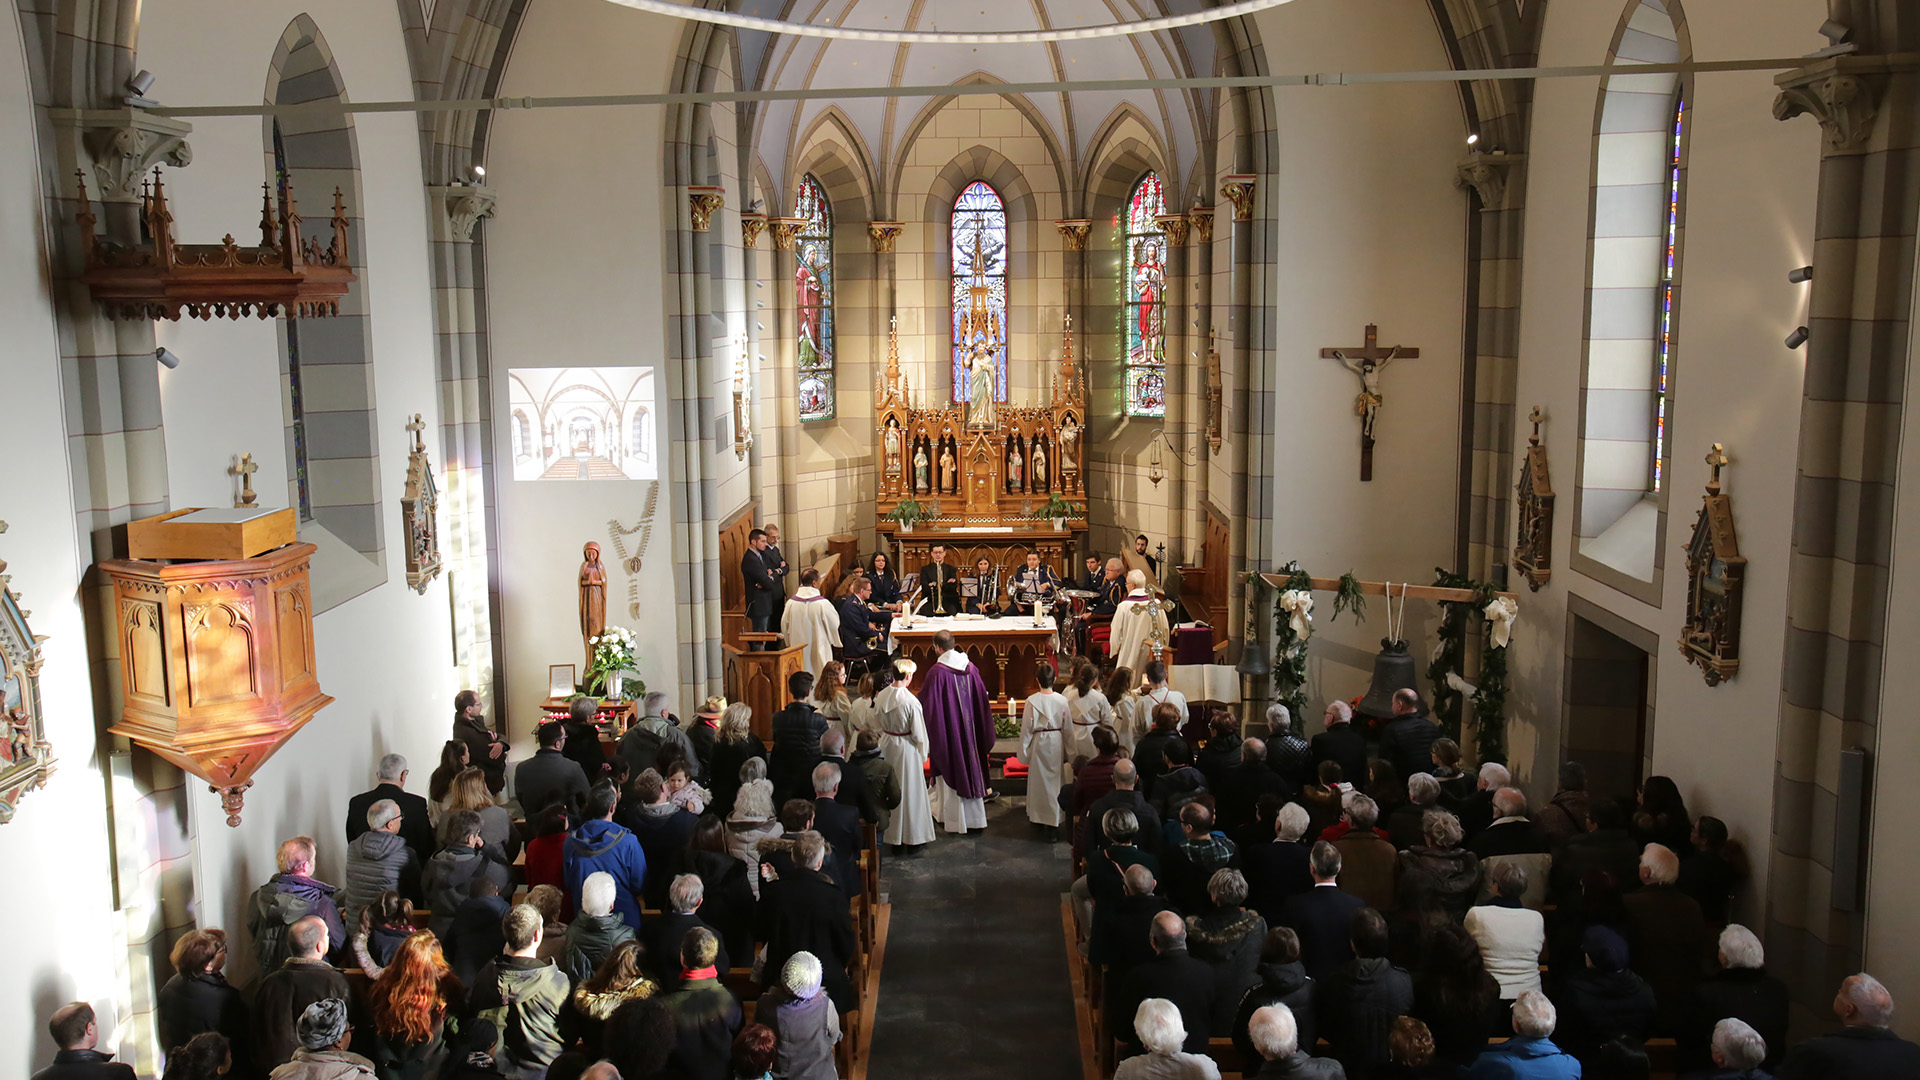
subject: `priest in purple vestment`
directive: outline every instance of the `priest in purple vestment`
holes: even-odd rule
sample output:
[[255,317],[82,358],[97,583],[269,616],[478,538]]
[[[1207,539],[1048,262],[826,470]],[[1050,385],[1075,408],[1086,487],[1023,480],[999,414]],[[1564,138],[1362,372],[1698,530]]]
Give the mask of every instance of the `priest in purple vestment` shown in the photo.
[[926,721],[931,769],[935,782],[932,803],[933,816],[952,834],[985,829],[984,799],[987,793],[987,755],[996,739],[989,694],[977,666],[962,652],[955,649],[952,633],[941,629],[932,640],[940,656],[930,667],[919,693]]

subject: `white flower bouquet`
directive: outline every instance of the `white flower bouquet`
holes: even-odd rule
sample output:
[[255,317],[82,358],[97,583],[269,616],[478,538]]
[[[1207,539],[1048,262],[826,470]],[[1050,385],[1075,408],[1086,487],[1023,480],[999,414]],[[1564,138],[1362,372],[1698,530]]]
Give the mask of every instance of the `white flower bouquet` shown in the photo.
[[[603,695],[612,677],[620,673],[635,670],[639,661],[634,649],[635,641],[633,633],[624,627],[611,626],[604,629],[602,633],[590,639],[592,658],[583,686],[584,692],[598,696]],[[623,696],[645,691],[645,684],[636,678],[624,680],[620,690]]]

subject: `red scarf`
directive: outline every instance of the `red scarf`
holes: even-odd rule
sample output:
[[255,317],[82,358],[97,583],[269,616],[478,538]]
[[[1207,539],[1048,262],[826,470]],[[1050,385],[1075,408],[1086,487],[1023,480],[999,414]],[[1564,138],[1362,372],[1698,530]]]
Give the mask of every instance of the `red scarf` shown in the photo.
[[717,969],[713,965],[701,968],[683,971],[683,980],[717,979]]

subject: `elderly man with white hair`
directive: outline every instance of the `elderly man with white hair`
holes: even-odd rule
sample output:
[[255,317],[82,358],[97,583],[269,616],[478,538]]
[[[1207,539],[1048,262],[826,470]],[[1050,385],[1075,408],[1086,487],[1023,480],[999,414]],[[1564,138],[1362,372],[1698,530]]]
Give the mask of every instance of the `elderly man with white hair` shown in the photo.
[[1769,1051],[1769,1045],[1752,1026],[1739,1019],[1728,1017],[1717,1022],[1710,1033],[1709,1051],[1712,1068],[1688,1074],[1685,1080],[1772,1080],[1772,1075],[1761,1066]]
[[1282,909],[1290,898],[1312,886],[1310,855],[1314,840],[1306,835],[1312,821],[1306,809],[1296,802],[1288,802],[1278,809],[1273,822],[1274,842],[1249,845],[1240,849],[1241,864],[1249,884],[1249,904],[1273,925],[1278,925]]
[[1115,1080],[1219,1080],[1219,1069],[1210,1057],[1181,1050],[1188,1035],[1179,1010],[1169,999],[1149,998],[1142,1001],[1135,1011],[1133,1025],[1136,1036],[1147,1052],[1121,1062],[1115,1074]]
[[1675,1034],[1684,1026],[1695,985],[1699,980],[1702,957],[1707,955],[1711,937],[1696,900],[1676,888],[1680,861],[1673,851],[1660,844],[1647,844],[1638,863],[1642,887],[1623,896],[1628,919],[1631,966],[1654,989],[1657,1005],[1653,1034]]
[[1706,1070],[1711,1063],[1710,1046],[1715,1023],[1731,1017],[1744,1022],[1757,1031],[1768,1049],[1763,1065],[1769,1070],[1777,1066],[1786,1048],[1790,992],[1785,983],[1765,971],[1765,951],[1759,939],[1745,926],[1730,923],[1718,936],[1719,971],[1695,987],[1686,1025],[1678,1033],[1680,1068]]
[[695,928],[706,928],[722,941],[717,950],[716,966],[722,973],[731,969],[731,958],[718,930],[703,920],[698,913],[705,900],[703,880],[695,874],[684,873],[673,877],[667,891],[668,908],[658,915],[650,914],[643,920],[643,939],[652,973],[664,985],[670,986],[679,978],[678,950],[687,933]]
[[1485,762],[1478,769],[1474,791],[1464,799],[1450,800],[1443,798],[1443,803],[1460,818],[1467,837],[1475,837],[1491,826],[1498,815],[1493,801],[1495,793],[1512,785],[1511,774],[1505,766],[1497,762]]
[[602,961],[624,942],[636,938],[636,933],[613,908],[617,898],[617,885],[611,874],[602,871],[589,874],[582,884],[580,910],[567,929],[565,948],[561,956],[562,966],[576,984],[592,976]]
[[1579,1080],[1582,1074],[1580,1062],[1550,1041],[1557,1023],[1557,1012],[1552,1002],[1539,990],[1528,990],[1514,1002],[1511,1018],[1514,1036],[1504,1043],[1489,1046],[1464,1073],[1471,1080]]
[[1481,859],[1490,876],[1482,892],[1482,902],[1492,899],[1491,874],[1493,868],[1503,863],[1516,863],[1525,870],[1529,885],[1520,902],[1529,909],[1540,910],[1544,907],[1552,863],[1550,847],[1545,837],[1528,817],[1528,805],[1525,795],[1516,787],[1500,787],[1492,793],[1492,803],[1495,819],[1489,827],[1469,839],[1465,847]]
[[1841,1030],[1804,1041],[1787,1053],[1776,1075],[1779,1080],[1864,1080],[1868,1078],[1920,1077],[1920,1045],[1896,1036],[1890,1029],[1894,1013],[1894,1001],[1885,986],[1864,971],[1844,979],[1833,1002],[1833,1011],[1842,1024]]
[[1111,630],[1112,643],[1111,656],[1116,667],[1126,667],[1137,672],[1144,671],[1146,664],[1164,657],[1156,656],[1152,643],[1160,641],[1162,653],[1169,649],[1171,640],[1166,610],[1155,600],[1147,586],[1146,574],[1139,570],[1130,570],[1125,577],[1127,595],[1116,605]]
[[346,840],[350,843],[369,829],[367,813],[375,802],[390,800],[397,804],[404,820],[399,834],[421,863],[430,858],[437,847],[427,801],[423,796],[407,792],[404,786],[409,775],[408,759],[397,753],[389,753],[380,758],[376,767],[376,787],[349,799],[345,826]]
[[1346,1072],[1336,1059],[1310,1056],[1300,1045],[1299,1028],[1293,1011],[1286,1004],[1273,1004],[1254,1010],[1249,1021],[1248,1037],[1264,1062],[1257,1072],[1245,1074],[1257,1079],[1286,1078],[1290,1080],[1345,1080]]
[[367,829],[348,844],[343,888],[339,895],[340,907],[346,926],[358,927],[362,910],[371,905],[386,891],[398,891],[410,896],[418,896],[421,861],[400,835],[406,820],[401,808],[395,800],[383,799],[371,804],[366,813]]
[[1343,777],[1349,782],[1364,783],[1370,756],[1365,735],[1351,724],[1353,710],[1347,702],[1336,699],[1328,703],[1323,718],[1325,730],[1313,736],[1310,742],[1310,760],[1302,777],[1302,784],[1312,781],[1320,762],[1333,761],[1340,765]]
[[1385,827],[1396,850],[1403,851],[1421,842],[1423,838],[1423,820],[1428,811],[1439,808],[1442,791],[1441,784],[1429,773],[1418,773],[1407,778],[1408,802],[1397,807],[1389,814]]
[[298,836],[282,841],[276,855],[277,872],[255,892],[248,906],[248,927],[259,966],[264,972],[276,969],[292,952],[287,943],[288,929],[301,918],[310,916],[323,921],[332,949],[344,951],[347,932],[335,900],[336,886],[315,879],[316,845],[312,837]]
[[795,952],[781,968],[779,980],[760,997],[754,1016],[756,1022],[766,1025],[776,1036],[778,1051],[775,1075],[786,1080],[836,1080],[838,1074],[834,1059],[834,1047],[843,1037],[837,1011],[822,990],[823,968],[819,959],[808,951]]
[[1274,703],[1265,711],[1268,730],[1268,766],[1296,790],[1306,782],[1311,760],[1311,748],[1294,723],[1290,711],[1284,704]]

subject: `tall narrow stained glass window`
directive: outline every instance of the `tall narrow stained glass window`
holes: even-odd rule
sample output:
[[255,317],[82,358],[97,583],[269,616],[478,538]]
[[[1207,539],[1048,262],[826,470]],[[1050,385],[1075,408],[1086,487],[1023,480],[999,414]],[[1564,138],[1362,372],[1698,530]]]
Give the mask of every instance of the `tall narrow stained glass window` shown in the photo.
[[1674,309],[1674,290],[1680,195],[1681,142],[1685,113],[1685,99],[1676,96],[1667,158],[1667,208],[1657,297],[1659,306],[1653,377],[1653,442],[1650,472],[1650,490],[1656,494],[1662,490],[1664,461],[1669,413],[1669,379]]
[[[300,344],[300,319],[282,316],[286,343],[288,399],[290,420],[287,437],[289,454],[293,467],[297,508],[302,522],[314,519],[309,471],[308,442],[304,410],[302,364]],[[283,132],[276,119],[271,126],[277,205],[285,207],[288,192],[289,174]]]
[[993,187],[981,180],[969,184],[956,199],[950,231],[951,262],[953,401],[960,402],[970,398],[971,373],[968,361],[976,352],[991,359],[994,401],[1007,401],[1008,284],[1007,279],[1008,233],[1005,203]]
[[796,238],[795,286],[797,319],[798,395],[801,421],[832,419],[835,407],[833,296],[832,211],[825,191],[810,173],[802,179],[796,199],[795,216],[808,221]]
[[1136,185],[1127,204],[1124,222],[1125,276],[1122,280],[1126,378],[1126,407],[1128,415],[1158,417],[1165,415],[1165,325],[1166,237],[1155,219],[1165,212],[1163,187],[1156,173],[1148,172]]

